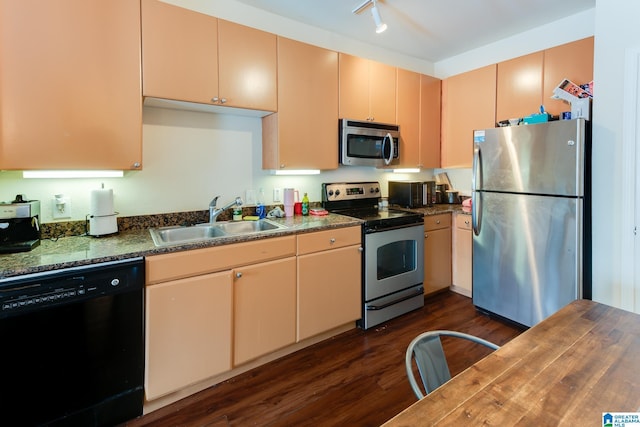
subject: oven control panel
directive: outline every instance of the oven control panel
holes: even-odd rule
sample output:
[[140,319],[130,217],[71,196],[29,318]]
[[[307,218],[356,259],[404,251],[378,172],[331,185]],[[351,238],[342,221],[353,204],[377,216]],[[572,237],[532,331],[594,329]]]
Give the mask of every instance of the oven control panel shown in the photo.
[[332,202],[337,201],[360,200],[365,199],[376,199],[381,197],[379,182],[359,182],[357,183],[339,183],[323,184],[323,189],[322,193],[323,201],[328,201]]

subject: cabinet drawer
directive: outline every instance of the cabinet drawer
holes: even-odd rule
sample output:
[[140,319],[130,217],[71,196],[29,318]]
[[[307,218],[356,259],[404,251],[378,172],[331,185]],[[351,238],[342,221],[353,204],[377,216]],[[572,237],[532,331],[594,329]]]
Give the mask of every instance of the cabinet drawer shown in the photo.
[[146,284],[152,284],[174,279],[209,273],[269,260],[295,255],[295,236],[286,236],[235,244],[226,245],[147,257],[146,262]]
[[357,226],[354,227],[340,228],[299,235],[297,238],[297,254],[299,255],[339,248],[352,245],[361,244],[361,227]]
[[448,214],[443,214],[428,216],[424,216],[424,227],[425,231],[427,231],[444,228],[451,227],[451,214],[447,213]]
[[459,228],[469,230],[473,229],[471,223],[472,219],[471,215],[461,214],[456,214],[455,223],[457,228]]

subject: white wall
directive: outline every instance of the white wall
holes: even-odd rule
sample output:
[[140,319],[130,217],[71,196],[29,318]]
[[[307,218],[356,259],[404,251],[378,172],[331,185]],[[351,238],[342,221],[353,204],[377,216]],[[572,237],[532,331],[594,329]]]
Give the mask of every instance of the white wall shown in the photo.
[[[594,300],[630,310],[640,312],[640,289],[626,273],[621,261],[630,255],[623,251],[622,243],[633,231],[633,224],[624,223],[626,200],[633,199],[640,202],[640,194],[621,193],[626,181],[634,177],[624,175],[624,144],[638,145],[637,140],[625,140],[623,132],[624,102],[628,94],[624,87],[625,53],[628,48],[640,49],[640,27],[637,23],[637,18],[640,14],[640,3],[621,0],[596,0],[594,90],[593,129],[593,264]],[[640,254],[635,252],[635,265],[640,265]]]

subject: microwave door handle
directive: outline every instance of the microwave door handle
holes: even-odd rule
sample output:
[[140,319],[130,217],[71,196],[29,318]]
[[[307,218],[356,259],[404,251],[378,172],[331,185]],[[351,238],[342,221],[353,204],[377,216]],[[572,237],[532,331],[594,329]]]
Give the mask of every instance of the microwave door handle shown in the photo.
[[[391,134],[387,133],[383,140],[382,150],[382,154],[384,159],[385,165],[389,165],[392,161],[394,157],[394,147],[393,138]],[[386,142],[388,140],[390,145],[389,156],[388,158],[384,158],[384,154]]]

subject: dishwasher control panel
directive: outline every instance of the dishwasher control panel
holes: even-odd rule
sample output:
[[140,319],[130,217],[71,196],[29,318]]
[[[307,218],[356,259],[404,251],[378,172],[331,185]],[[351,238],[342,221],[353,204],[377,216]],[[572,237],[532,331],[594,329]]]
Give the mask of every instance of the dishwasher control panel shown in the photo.
[[0,280],[0,318],[22,314],[55,306],[73,303],[103,296],[136,290],[140,290],[144,285],[144,263],[141,259],[136,262],[126,262],[104,263],[77,268],[73,268],[22,276]]

